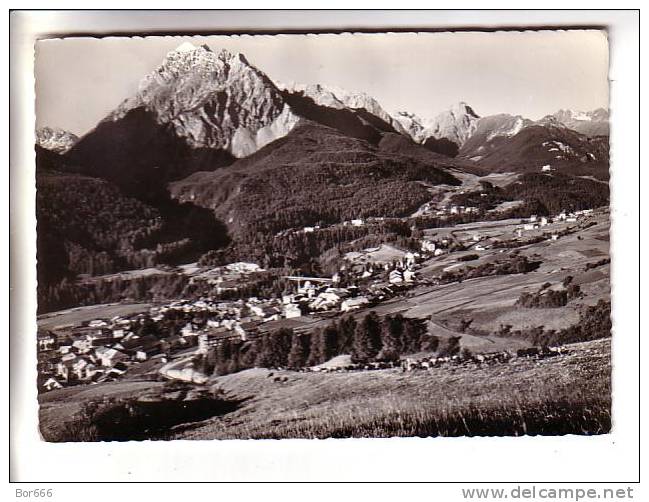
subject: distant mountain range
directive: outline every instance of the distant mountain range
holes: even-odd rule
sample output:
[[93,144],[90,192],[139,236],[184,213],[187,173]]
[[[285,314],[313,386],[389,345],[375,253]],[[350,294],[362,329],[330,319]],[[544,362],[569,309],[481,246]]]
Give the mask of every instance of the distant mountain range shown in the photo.
[[[311,225],[333,223],[358,217],[409,215],[430,198],[429,187],[459,185],[464,174],[540,171],[545,164],[564,173],[608,178],[608,137],[608,113],[602,109],[587,113],[560,111],[537,122],[505,114],[482,117],[470,106],[462,102],[428,120],[409,112],[387,113],[377,100],[367,94],[319,85],[278,84],[241,55],[186,43],[167,54],[160,66],[142,79],[136,91],[81,138],[49,127],[37,131],[37,173],[39,224],[39,263],[51,264],[46,255],[53,248],[59,265],[39,268],[39,287],[79,274],[196,260],[201,254],[231,244],[264,247],[259,235],[274,236],[288,229]],[[75,204],[86,204],[93,217],[82,216]],[[115,239],[125,229],[125,238]]]
[[[503,114],[481,117],[466,103],[460,102],[431,119],[423,119],[414,114],[401,111],[394,115],[414,141],[423,144],[433,144],[434,140],[446,140],[456,144],[455,154],[469,156],[486,143],[492,142],[496,138],[512,138],[526,127],[537,126],[571,129],[588,137],[605,136],[609,134],[608,113],[604,108],[589,112],[576,112],[569,110],[561,110],[538,121],[533,121],[520,116]],[[464,148],[469,141],[472,146]]]
[[70,150],[79,139],[77,136],[69,132],[59,128],[43,127],[36,130],[36,144],[45,149],[56,153],[63,154]]
[[[38,132],[38,145],[58,153],[70,152],[70,157],[82,163],[92,160],[94,174],[119,177],[120,166],[137,160],[139,172],[153,169],[157,179],[171,180],[181,178],[196,170],[212,169],[250,155],[269,143],[288,134],[301,119],[307,118],[336,128],[347,134],[376,142],[381,133],[394,132],[408,136],[415,142],[439,153],[481,161],[488,157],[484,152],[507,147],[503,138],[512,138],[529,126],[550,127],[550,135],[563,127],[590,137],[608,135],[608,112],[603,109],[587,112],[561,110],[539,121],[504,114],[482,117],[468,104],[461,102],[429,119],[422,119],[413,113],[401,111],[391,115],[372,97],[366,94],[315,84],[310,85],[275,83],[241,54],[232,54],[225,50],[215,53],[208,47],[184,43],[166,56],[160,66],[141,80],[136,94],[127,99],[79,141],[75,136],[63,131],[44,128]],[[147,175],[140,182],[149,182]]]
[[431,138],[436,139],[445,139],[450,141],[461,147],[472,135],[476,129],[478,122],[480,118],[468,104],[460,102],[431,119],[422,119],[413,114],[406,112],[397,112],[396,116],[402,123],[414,140],[420,143],[424,143]]
[[602,107],[593,111],[587,112],[577,112],[570,110],[560,110],[553,115],[556,119],[567,127],[588,136],[600,136],[609,134],[609,112]]

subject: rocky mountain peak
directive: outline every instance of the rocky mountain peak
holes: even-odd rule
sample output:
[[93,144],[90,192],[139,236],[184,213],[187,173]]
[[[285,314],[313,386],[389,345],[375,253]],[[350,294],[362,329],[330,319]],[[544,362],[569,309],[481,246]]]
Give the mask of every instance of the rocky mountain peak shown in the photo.
[[589,112],[589,113],[591,120],[606,121],[610,120],[609,119],[609,110],[608,110],[604,108],[599,108]]
[[178,136],[184,138],[189,145],[196,148],[214,148],[227,150],[236,157],[249,155],[271,141],[288,133],[298,120],[285,103],[279,90],[265,74],[250,64],[243,54],[231,52],[225,49],[215,52],[205,45],[197,46],[186,42],[167,54],[160,66],[141,80],[136,95],[126,100],[106,120],[116,121],[125,116],[131,109],[142,108],[153,113],[158,123],[171,125]]
[[465,115],[475,118],[479,118],[479,117],[472,108],[464,101],[460,101],[452,106],[449,111],[452,114],[457,117],[461,117]]
[[471,136],[475,132],[479,118],[480,118],[471,107],[464,102],[460,102],[455,104],[445,111],[425,123],[424,137],[428,138],[432,137],[436,139],[446,139],[456,144],[461,147]]
[[197,48],[196,46],[195,46],[190,42],[184,42],[173,51],[174,52],[192,52],[198,49]]
[[539,120],[536,124],[551,127],[565,127],[564,123],[558,119],[555,115],[547,115]]
[[65,153],[72,148],[79,138],[75,135],[60,128],[46,126],[36,130],[36,144],[45,149],[61,154]]
[[399,123],[410,137],[416,142],[422,142],[426,139],[424,136],[425,127],[424,122],[420,117],[413,113],[406,111],[398,111],[393,114],[395,120]]

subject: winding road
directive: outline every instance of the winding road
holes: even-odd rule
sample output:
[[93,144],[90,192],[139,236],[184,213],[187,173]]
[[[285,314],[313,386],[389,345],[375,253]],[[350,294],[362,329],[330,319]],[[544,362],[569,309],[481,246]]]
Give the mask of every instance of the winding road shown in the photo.
[[197,352],[195,352],[188,355],[167,363],[160,368],[159,374],[168,379],[198,384],[205,384],[209,378],[201,372],[195,369],[193,360]]

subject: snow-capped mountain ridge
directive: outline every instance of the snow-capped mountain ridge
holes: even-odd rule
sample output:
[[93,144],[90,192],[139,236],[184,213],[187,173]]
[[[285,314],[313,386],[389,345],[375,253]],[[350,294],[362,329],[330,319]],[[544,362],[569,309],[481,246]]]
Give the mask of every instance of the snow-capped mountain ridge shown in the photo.
[[460,102],[453,105],[450,109],[439,114],[426,124],[425,136],[440,139],[444,138],[455,143],[460,147],[470,138],[477,126],[477,122],[480,118],[471,107],[464,102]]
[[591,111],[581,111],[569,109],[561,109],[553,114],[560,122],[573,120],[584,121],[600,121],[609,119],[609,111],[603,108],[599,108]]
[[475,130],[480,117],[467,103],[460,101],[432,118],[421,118],[414,114],[406,111],[399,111],[394,114],[395,120],[399,122],[413,140],[419,143],[423,143],[429,138],[449,140],[460,147],[465,143]]
[[354,109],[363,109],[382,120],[393,127],[396,131],[402,134],[407,134],[401,123],[383,109],[379,102],[373,97],[363,92],[356,92],[334,86],[328,86],[320,84],[301,84],[293,82],[288,83],[276,82],[278,88],[290,93],[299,93],[311,99],[318,105],[341,109],[345,108]]
[[609,111],[603,108],[599,108],[594,110],[586,112],[582,111],[576,111],[568,109],[562,109],[551,115],[567,127],[588,136],[609,135]]
[[426,139],[425,135],[426,126],[424,120],[416,114],[406,111],[396,111],[393,115],[394,119],[401,124],[401,125],[406,132],[415,142],[420,143]]
[[[534,124],[534,122],[519,115],[514,116],[506,114],[496,116],[501,118],[500,123],[496,126],[490,126],[490,131],[486,134],[487,142],[499,137],[512,137],[519,133],[524,128]],[[481,122],[485,124],[485,121]]]
[[[287,135],[302,118],[338,128],[347,133],[376,143],[385,132],[395,132],[411,138],[428,149],[449,156],[456,156],[470,141],[472,151],[499,138],[513,137],[530,125],[537,124],[546,127],[567,127],[577,130],[588,128],[587,135],[600,135],[608,125],[608,112],[602,109],[584,113],[562,110],[537,122],[506,114],[482,117],[466,102],[460,101],[432,118],[422,118],[411,112],[387,113],[376,99],[364,92],[355,92],[332,86],[321,85],[283,84],[276,82],[249,62],[243,54],[225,50],[213,51],[207,45],[197,46],[186,41],[165,56],[160,66],[141,79],[136,93],[121,103],[102,123],[115,124],[118,131],[123,129],[120,121],[136,112],[145,113],[150,125],[142,126],[135,119],[133,129],[142,129],[142,144],[146,145],[148,130],[171,135],[170,144],[177,142],[193,151],[209,150],[240,158],[250,155],[269,143]],[[111,144],[110,137],[103,141]]]
[[472,144],[469,150],[474,150],[477,142],[490,142],[498,138],[509,138],[515,136],[527,127],[534,125],[548,127],[572,129],[588,136],[608,135],[608,111],[602,108],[587,112],[580,112],[569,110],[560,110],[537,121],[531,120],[519,115],[501,114],[481,117],[466,103],[461,101],[432,118],[422,118],[412,113],[405,111],[394,112],[393,116],[403,127],[407,133],[415,142],[424,143],[429,139],[446,139],[456,144],[461,149],[470,139]]

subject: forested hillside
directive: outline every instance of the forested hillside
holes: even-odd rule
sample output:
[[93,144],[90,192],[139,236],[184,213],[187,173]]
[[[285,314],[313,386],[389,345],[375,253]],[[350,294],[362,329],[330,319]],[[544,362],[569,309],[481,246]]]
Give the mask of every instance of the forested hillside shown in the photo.
[[140,251],[144,242],[162,227],[162,219],[159,211],[135,199],[126,197],[113,185],[103,180],[75,174],[52,171],[39,171],[37,178],[37,212],[39,244],[39,280],[54,279],[53,269],[59,268],[59,279],[66,270],[75,274],[105,274],[127,266],[138,267],[150,266],[153,256]]
[[491,210],[502,202],[520,201],[524,203],[509,211],[510,217],[526,216],[531,214],[544,215],[550,215],[557,214],[562,211],[574,211],[604,206],[609,203],[609,189],[608,184],[592,179],[556,173],[527,173],[519,176],[516,181],[503,187],[499,187],[485,181],[481,183],[480,190],[457,193],[451,197],[451,202],[458,205],[473,206],[483,210]]
[[382,151],[368,142],[346,136],[331,128],[305,121],[285,137],[269,145],[253,155],[230,166],[208,173],[198,173],[171,185],[172,196],[182,201],[190,201],[200,206],[213,209],[238,238],[248,238],[258,233],[272,234],[289,228],[320,224],[336,223],[354,218],[404,216],[415,210],[429,198],[428,191],[416,181],[438,184],[459,185],[459,180],[430,162],[424,162],[409,156]]
[[550,175],[538,173],[528,173],[520,176],[518,180],[504,188],[505,197],[509,200],[522,200],[530,202],[537,201],[547,214],[556,214],[564,210],[571,211],[607,206],[609,202],[609,184],[589,179],[556,173]]
[[609,145],[608,136],[588,137],[570,129],[549,125],[533,125],[524,128],[518,133],[511,137],[502,136],[486,141],[474,136],[463,148],[461,155],[474,159],[479,166],[488,171],[495,172],[539,172],[544,164],[565,174],[580,175],[589,175],[604,180],[608,180],[609,156]]
[[218,249],[228,243],[227,231],[208,210],[171,201],[153,207],[124,194],[112,183],[97,178],[39,168],[36,179],[37,191],[36,207],[38,240],[37,247],[37,267],[39,287],[39,308],[44,309],[48,305],[61,305],[54,297],[63,280],[67,282],[66,290],[79,274],[100,275],[128,269],[148,268],[162,263],[174,264],[194,260],[210,249]]
[[144,200],[155,202],[159,199],[165,197],[165,185],[169,180],[180,179],[201,169],[212,169],[232,162],[233,157],[223,150],[194,147],[189,146],[184,139],[177,137],[170,126],[159,124],[152,113],[141,107],[130,111],[117,121],[107,120],[100,122],[95,129],[80,139],[65,156],[66,162],[81,166],[84,174],[104,178],[116,184],[126,193]]

